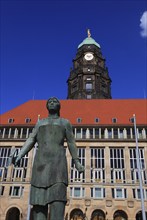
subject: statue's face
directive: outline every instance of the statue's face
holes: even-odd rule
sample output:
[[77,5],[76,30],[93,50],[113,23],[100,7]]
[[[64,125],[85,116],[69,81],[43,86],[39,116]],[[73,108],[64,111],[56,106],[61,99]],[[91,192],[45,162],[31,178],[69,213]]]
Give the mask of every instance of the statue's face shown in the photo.
[[47,107],[49,111],[54,110],[55,111],[59,111],[60,107],[60,105],[59,101],[55,98],[51,98],[48,100]]

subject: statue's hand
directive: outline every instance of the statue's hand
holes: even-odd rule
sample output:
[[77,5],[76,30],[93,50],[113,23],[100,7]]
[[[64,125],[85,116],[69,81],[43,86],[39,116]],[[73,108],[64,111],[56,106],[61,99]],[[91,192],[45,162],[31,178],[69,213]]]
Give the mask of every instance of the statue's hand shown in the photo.
[[15,166],[19,165],[19,163],[21,159],[22,158],[18,155],[14,158],[13,163]]
[[83,173],[85,169],[81,164],[80,165],[79,159],[74,159],[75,166],[77,170],[81,173]]
[[15,148],[13,150],[12,148],[9,158],[9,165],[13,164],[14,165],[16,166],[19,165],[19,164],[21,157],[20,155],[17,155],[17,152]]

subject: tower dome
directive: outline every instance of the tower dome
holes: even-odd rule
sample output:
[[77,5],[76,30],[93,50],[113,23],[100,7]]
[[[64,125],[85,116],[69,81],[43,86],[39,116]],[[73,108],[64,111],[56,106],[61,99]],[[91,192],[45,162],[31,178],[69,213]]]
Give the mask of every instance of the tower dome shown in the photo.
[[82,43],[79,44],[78,47],[79,48],[83,46],[84,45],[91,45],[92,44],[100,48],[100,46],[91,36],[91,35],[89,28],[87,32],[88,36],[88,37],[83,40]]

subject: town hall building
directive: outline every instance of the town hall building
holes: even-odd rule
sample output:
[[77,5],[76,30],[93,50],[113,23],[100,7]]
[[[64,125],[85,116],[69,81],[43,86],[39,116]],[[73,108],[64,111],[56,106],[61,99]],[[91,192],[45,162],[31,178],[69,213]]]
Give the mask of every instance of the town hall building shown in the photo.
[[[95,41],[88,30],[88,36],[79,44],[67,82],[68,88],[67,99],[61,101],[61,109],[60,116],[69,120],[72,124],[80,161],[85,169],[84,173],[79,174],[75,167],[66,143],[64,147],[66,152],[68,167],[68,172],[69,184],[67,194],[67,201],[65,213],[65,220],[142,220],[141,195],[137,162],[137,158],[133,115],[135,114],[137,126],[137,135],[144,200],[144,206],[147,214],[147,99],[113,99],[111,93],[111,85],[112,81],[110,77],[105,58],[103,56],[100,44]],[[15,150],[19,152],[24,143],[29,136],[38,120],[48,117],[48,113],[46,107],[46,100],[31,100],[1,115],[0,122],[0,198],[1,202],[0,211],[0,220],[32,220],[32,208],[29,204],[30,182],[33,162],[36,147],[22,158],[19,166],[10,165],[9,160],[10,154]]]

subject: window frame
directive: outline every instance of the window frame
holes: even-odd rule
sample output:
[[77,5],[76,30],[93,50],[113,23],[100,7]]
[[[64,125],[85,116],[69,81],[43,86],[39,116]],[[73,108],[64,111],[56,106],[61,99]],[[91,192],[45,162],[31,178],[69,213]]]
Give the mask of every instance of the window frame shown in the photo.
[[[91,178],[91,182],[104,183],[105,181],[105,149],[101,147],[91,147],[90,150],[90,162]],[[100,177],[101,178],[96,178],[96,177]]]
[[[115,187],[117,188],[112,188],[112,196],[114,199],[123,200],[121,199],[126,199],[127,197],[127,189],[123,188]],[[121,196],[118,196],[118,190],[121,191]]]
[[23,196],[24,192],[24,186],[16,185],[12,185],[14,186],[10,186],[9,192],[9,196],[12,197],[16,197],[14,198],[18,197],[19,198]]
[[[85,188],[79,185],[78,187],[78,185],[76,186],[70,187],[70,197],[73,198],[77,198],[75,199],[80,198],[78,199],[82,198],[81,199],[85,197]],[[76,196],[75,194],[75,190],[78,189],[79,189],[79,194],[80,192],[79,196]]]
[[[84,172],[80,174],[75,167],[75,165],[73,160],[71,157],[70,165],[71,163],[70,168],[70,182],[73,183],[78,183],[76,182],[80,183],[78,182],[82,183],[80,182],[84,183],[85,181],[85,170]],[[81,166],[82,164],[85,168],[86,164],[86,149],[83,147],[79,147],[78,150],[79,162],[80,160]]]
[[118,119],[117,121],[117,118],[113,117],[112,119],[112,123],[117,123]]
[[0,196],[3,196],[4,194],[5,186],[1,185],[0,186]]
[[77,118],[77,123],[81,123],[82,122],[82,118]]
[[27,124],[31,122],[31,118],[25,118],[25,123],[27,123]]
[[86,91],[92,91],[93,87],[93,83],[91,82],[87,82],[86,81],[85,86]]
[[14,122],[14,118],[8,118],[8,123],[10,124]]
[[[105,198],[105,188],[99,187],[93,186],[95,187],[91,187],[91,198],[96,199],[101,199]],[[96,189],[100,189],[101,196],[100,197],[96,196]]]

